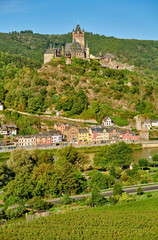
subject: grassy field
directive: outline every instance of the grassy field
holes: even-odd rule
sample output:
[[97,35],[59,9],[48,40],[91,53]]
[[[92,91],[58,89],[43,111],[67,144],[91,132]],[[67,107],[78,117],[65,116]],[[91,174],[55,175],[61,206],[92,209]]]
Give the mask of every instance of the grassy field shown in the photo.
[[108,239],[127,240],[138,240],[136,239],[143,240],[154,240],[158,239],[158,230],[157,232],[158,220],[157,216],[158,214],[158,199],[156,193],[153,197],[149,198],[145,195],[141,198],[141,201],[129,202],[123,202],[118,205],[112,206],[107,207],[107,206],[95,208],[89,208],[60,213],[51,215],[47,217],[32,221],[27,223],[26,221],[17,222],[14,224],[7,225],[1,230],[0,235],[0,239],[24,240],[29,239],[36,239],[41,240],[45,239],[50,240],[54,239],[67,240],[82,240],[80,239],[89,240],[89,239],[96,240]]

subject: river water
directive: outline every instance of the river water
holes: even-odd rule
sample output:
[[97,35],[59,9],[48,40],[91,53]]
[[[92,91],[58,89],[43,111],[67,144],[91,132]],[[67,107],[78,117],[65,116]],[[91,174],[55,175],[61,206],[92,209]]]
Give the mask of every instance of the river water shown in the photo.
[[[139,150],[135,150],[134,157],[134,162],[139,162],[137,161],[141,158],[146,158],[151,161],[152,160],[152,156],[155,154],[158,154],[158,148],[146,148]],[[84,154],[89,157],[90,163],[89,165],[93,165],[93,159],[96,153],[91,152],[89,153]]]
[[158,154],[158,148],[143,148],[145,149],[137,150],[135,152],[134,157],[134,161],[136,162],[141,158],[145,158],[151,161],[152,160],[152,156],[155,154]]

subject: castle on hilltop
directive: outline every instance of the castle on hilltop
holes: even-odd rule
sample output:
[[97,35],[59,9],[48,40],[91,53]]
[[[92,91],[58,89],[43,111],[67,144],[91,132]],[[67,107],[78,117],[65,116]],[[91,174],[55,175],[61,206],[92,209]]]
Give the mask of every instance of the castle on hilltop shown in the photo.
[[71,62],[71,57],[74,56],[77,58],[85,59],[89,59],[90,56],[89,53],[88,40],[86,43],[86,48],[85,45],[85,35],[84,28],[82,31],[79,25],[78,23],[75,30],[73,28],[72,35],[72,43],[66,43],[65,48],[65,50],[63,45],[62,50],[61,52],[59,48],[52,47],[52,43],[50,43],[50,48],[48,49],[47,50],[44,55],[44,64],[48,62],[53,58],[51,57],[60,57],[64,55],[65,55],[67,59],[67,63],[70,64]]

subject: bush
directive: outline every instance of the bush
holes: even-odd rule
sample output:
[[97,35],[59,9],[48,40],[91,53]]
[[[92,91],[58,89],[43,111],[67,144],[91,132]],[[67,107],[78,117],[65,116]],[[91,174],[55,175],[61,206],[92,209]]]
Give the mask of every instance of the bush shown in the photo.
[[119,200],[115,197],[109,196],[108,201],[110,204],[115,205],[118,201]]
[[153,196],[152,195],[151,193],[147,193],[147,196],[148,198]]
[[46,210],[51,208],[52,206],[52,204],[47,202],[46,202],[39,197],[35,197],[31,199],[28,201],[28,207],[36,210],[44,210],[44,209]]
[[71,198],[70,198],[69,194],[65,194],[62,199],[61,199],[59,203],[64,204],[62,205],[67,205],[73,203],[73,199]]
[[114,197],[116,195],[122,195],[122,189],[121,185],[117,183],[117,184],[114,185],[113,193]]
[[22,215],[25,211],[25,207],[20,205],[14,209],[9,209],[9,208],[5,211],[5,215],[7,219],[16,218],[23,216]]
[[87,203],[89,205],[92,207],[103,206],[107,201],[105,197],[101,194],[100,193],[95,187],[92,192],[92,195],[88,198]]
[[143,195],[143,191],[141,187],[139,187],[136,192],[137,192],[137,195]]

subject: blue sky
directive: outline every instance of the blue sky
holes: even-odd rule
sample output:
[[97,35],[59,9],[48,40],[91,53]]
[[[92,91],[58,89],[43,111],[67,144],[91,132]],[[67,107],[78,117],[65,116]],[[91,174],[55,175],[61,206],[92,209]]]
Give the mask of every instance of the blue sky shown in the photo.
[[59,34],[71,32],[74,27],[79,23],[81,27],[85,29],[85,31],[101,34],[108,36],[113,36],[118,38],[158,40],[158,0],[85,0],[78,1],[72,0],[36,0],[0,0],[0,32],[7,32],[25,30],[32,30],[36,33],[53,34]]

